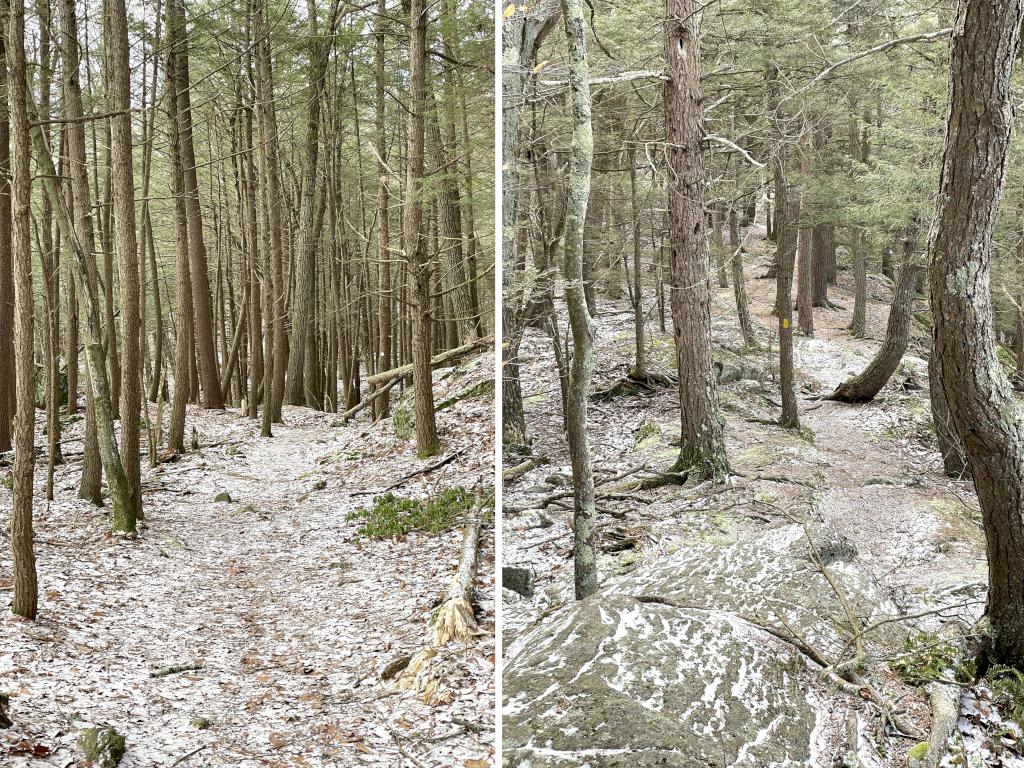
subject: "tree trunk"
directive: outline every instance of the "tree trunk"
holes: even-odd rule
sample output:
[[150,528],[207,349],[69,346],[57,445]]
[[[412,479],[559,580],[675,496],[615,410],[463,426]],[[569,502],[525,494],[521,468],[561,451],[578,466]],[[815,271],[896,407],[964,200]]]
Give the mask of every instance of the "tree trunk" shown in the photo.
[[800,429],[799,414],[794,382],[793,323],[792,287],[797,245],[795,206],[789,199],[783,147],[776,157],[774,171],[775,201],[775,230],[777,246],[776,265],[777,309],[780,364],[780,386],[782,405],[780,425],[792,429]]
[[208,409],[223,409],[211,311],[211,299],[207,254],[204,239],[202,210],[198,187],[191,112],[188,33],[183,0],[169,0],[168,7],[175,21],[168,21],[168,35],[172,23],[176,26],[173,79],[171,87],[177,92],[177,120],[187,219],[193,303],[195,318],[195,338],[198,367],[202,390],[202,406]]
[[881,347],[863,372],[840,385],[827,399],[850,403],[862,403],[871,401],[885,385],[897,368],[908,346],[913,303],[918,276],[922,268],[914,254],[915,240],[914,234],[910,232],[904,243],[903,261],[890,308],[885,338]]
[[587,305],[584,284],[584,231],[590,189],[593,157],[593,136],[584,14],[581,0],[561,0],[569,66],[569,89],[573,122],[569,175],[567,181],[566,216],[563,267],[565,282],[564,288],[573,340],[573,349],[566,406],[567,435],[573,478],[574,500],[574,570],[575,596],[579,601],[598,590],[597,554],[595,544],[597,515],[587,427],[587,406],[593,363],[594,324]]
[[986,610],[990,634],[989,661],[1024,668],[1024,585],[1019,564],[1024,560],[1024,418],[996,354],[990,292],[991,241],[1003,183],[1012,123],[1011,77],[1024,9],[1020,0],[961,1],[952,38],[946,137],[935,217],[929,244],[934,350],[951,419],[963,444],[979,498],[988,548],[989,586]]
[[427,251],[427,240],[422,221],[426,100],[426,39],[427,11],[424,0],[411,0],[410,23],[410,92],[408,126],[407,180],[404,204],[404,226],[405,246],[408,256],[408,271],[412,289],[412,345],[415,422],[418,454],[422,459],[436,454],[440,447],[436,428],[431,367],[431,289],[433,265]]
[[[269,396],[270,418],[273,423],[281,423],[287,353],[284,323],[286,299],[283,268],[283,228],[281,208],[283,204],[278,153],[278,135],[270,51],[269,32],[266,3],[256,2],[255,14],[257,23],[256,66],[256,81],[257,101],[260,118],[260,138],[264,183],[264,200],[270,235],[270,271],[272,275],[271,303],[263,314],[272,343],[265,353],[265,367],[273,372],[267,379],[273,387],[265,387],[265,397]],[[270,432],[267,424],[263,432]]]
[[171,192],[177,279],[177,330],[175,342],[174,386],[168,432],[168,450],[178,453],[184,452],[185,421],[187,404],[190,400],[193,359],[192,342],[195,331],[194,320],[189,240],[190,236],[188,217],[180,131],[182,124],[178,112],[181,101],[175,97],[179,67],[177,60],[183,33],[183,19],[175,9],[175,1],[168,2],[166,24],[167,46],[165,106],[167,112],[169,168],[169,187]]
[[729,472],[719,409],[711,346],[711,302],[710,265],[703,209],[704,165],[700,147],[703,130],[702,91],[700,79],[699,10],[697,0],[667,0],[664,42],[669,78],[663,86],[667,144],[669,237],[670,255],[671,303],[678,370],[681,417],[681,453],[672,471],[700,478],[721,477]]
[[743,261],[743,242],[740,234],[739,213],[734,204],[729,210],[730,247],[732,248],[731,263],[734,291],[738,319],[745,346],[749,348],[756,348],[758,344],[755,336],[747,299]]
[[[392,291],[389,217],[389,197],[387,159],[387,143],[385,113],[385,92],[387,85],[387,74],[385,64],[385,37],[383,25],[386,14],[386,0],[378,0],[375,27],[376,122],[375,137],[377,156],[378,189],[377,204],[377,273],[379,298],[378,321],[378,361],[376,367],[378,371],[390,369],[394,363],[392,347]],[[390,394],[384,391],[374,403],[374,418],[385,418],[390,412]]]
[[134,195],[134,181],[131,112],[131,92],[127,19],[125,0],[106,0],[108,29],[105,36],[108,95],[113,110],[118,113],[112,119],[112,158],[114,221],[120,293],[120,316],[122,345],[121,458],[127,478],[130,502],[114,520],[114,531],[133,532],[136,526],[136,517],[142,517],[140,463],[141,364],[140,313],[140,291]]
[[14,590],[12,610],[16,615],[35,620],[37,611],[37,584],[33,546],[33,495],[35,415],[33,301],[30,210],[31,202],[31,182],[29,123],[26,65],[24,42],[25,26],[24,0],[16,0],[10,12],[8,53],[10,62],[10,119],[13,142],[11,186],[13,207],[12,222],[15,315],[14,320],[14,363],[16,384],[15,459],[12,477],[13,505],[11,520],[11,537]]
[[[10,167],[10,131],[8,62],[6,52],[7,26],[0,30],[0,360],[13,360],[14,288],[13,278]],[[16,403],[16,379],[14,365],[0,366],[0,452],[10,451],[12,447],[12,427]],[[7,0],[2,0],[3,4],[7,6]]]
[[[131,516],[132,500],[127,478],[118,450],[114,426],[111,386],[106,367],[106,353],[102,343],[100,304],[90,193],[87,172],[81,89],[78,81],[79,53],[74,0],[61,0],[62,50],[64,57],[64,111],[68,120],[66,138],[71,179],[72,203],[62,193],[41,126],[33,126],[32,133],[37,163],[47,196],[57,217],[58,225],[68,241],[77,273],[76,277],[86,321],[87,407],[86,453],[80,496],[100,504],[99,472],[94,463],[90,465],[90,455],[98,453],[111,495],[115,525]],[[90,434],[90,414],[93,421]]]

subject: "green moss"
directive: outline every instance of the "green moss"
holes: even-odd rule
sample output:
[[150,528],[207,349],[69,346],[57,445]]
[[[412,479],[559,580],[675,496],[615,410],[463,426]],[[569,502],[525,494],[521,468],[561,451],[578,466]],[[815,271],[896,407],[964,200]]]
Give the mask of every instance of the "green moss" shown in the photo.
[[908,759],[919,760],[923,760],[927,754],[929,746],[927,742],[922,742],[917,744],[908,750],[907,755]]
[[347,514],[345,520],[350,521],[363,520],[357,531],[360,535],[376,538],[387,538],[405,535],[414,531],[422,531],[436,534],[450,530],[459,518],[472,508],[474,503],[473,495],[462,486],[445,489],[437,496],[426,501],[399,497],[389,493],[375,499],[372,507]]

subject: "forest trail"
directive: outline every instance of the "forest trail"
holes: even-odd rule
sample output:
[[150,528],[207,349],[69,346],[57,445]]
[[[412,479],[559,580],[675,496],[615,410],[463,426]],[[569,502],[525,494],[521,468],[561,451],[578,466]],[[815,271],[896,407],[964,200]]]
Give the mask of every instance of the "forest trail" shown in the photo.
[[[443,683],[439,697],[429,705],[380,676],[386,665],[427,645],[429,616],[447,587],[459,552],[462,531],[379,540],[361,537],[345,514],[367,506],[382,489],[435,462],[416,460],[414,446],[396,437],[392,422],[339,424],[336,416],[288,406],[272,440],[260,439],[258,425],[231,412],[189,411],[189,423],[197,426],[201,449],[144,474],[146,523],[137,542],[110,538],[107,515],[75,499],[77,466],[58,468],[57,501],[37,514],[41,601],[40,620],[33,625],[6,614],[0,620],[0,642],[5,647],[0,688],[11,693],[15,728],[0,732],[0,755],[42,745],[49,765],[72,765],[77,730],[91,724],[113,724],[129,741],[122,766],[486,765],[493,750],[493,640],[485,635],[467,648],[443,648],[432,662]],[[441,488],[491,481],[490,456],[483,448],[493,444],[492,401],[489,397],[461,401],[441,420],[445,454],[462,453],[446,466],[399,484],[394,493],[424,497]],[[477,583],[483,610],[481,629],[493,631],[493,534],[488,530],[482,543]],[[173,665],[201,665],[201,669],[150,676]],[[230,493],[230,503],[213,501],[221,491]]]
[[[914,321],[910,348],[895,376],[871,404],[852,406],[819,399],[866,366],[884,338],[891,290],[878,278],[869,281],[867,338],[855,340],[848,331],[853,302],[853,278],[842,271],[828,293],[841,309],[815,309],[815,337],[795,336],[797,387],[802,433],[776,427],[779,414],[774,280],[762,279],[774,248],[759,225],[750,231],[746,246],[746,287],[761,351],[743,350],[732,287],[713,290],[712,319],[715,354],[728,368],[747,370],[719,384],[732,477],[726,486],[666,487],[651,491],[636,490],[633,477],[601,485],[601,481],[640,467],[663,470],[676,459],[679,403],[674,387],[590,405],[591,443],[598,483],[598,542],[602,583],[608,586],[610,606],[641,587],[674,588],[701,604],[724,609],[742,599],[728,589],[729,579],[707,582],[707,590],[723,590],[706,599],[684,570],[675,582],[648,575],[678,568],[720,577],[715,560],[729,560],[744,544],[785,536],[802,517],[823,522],[838,550],[853,549],[834,566],[857,596],[870,595],[865,616],[948,609],[907,623],[909,631],[946,632],[953,617],[971,622],[983,609],[986,587],[985,548],[972,483],[945,478],[931,429],[925,361],[929,330]],[[557,382],[549,338],[530,330],[524,342],[524,396],[535,452],[549,461],[506,486],[504,563],[534,569],[537,591],[531,600],[505,592],[504,626],[508,663],[554,635],[561,617],[572,615],[572,563],[571,500],[552,499],[569,477],[557,389],[539,389],[535,382]],[[871,744],[873,715],[864,702],[835,695],[812,674],[803,684],[820,695],[812,741],[820,765],[855,748],[866,766],[901,766],[908,741],[889,744],[890,759],[879,760]],[[632,313],[625,300],[603,295],[597,320],[595,391],[605,389],[625,375],[632,360]],[[925,689],[907,685],[885,662],[904,648],[898,633],[875,651],[885,688],[905,706],[912,722],[926,732],[931,717]],[[674,370],[672,335],[658,331],[657,308],[651,310],[649,346],[652,370]],[[505,707],[544,707],[529,692],[528,659],[516,684],[524,698]],[[756,739],[716,758],[730,764],[755,745]],[[736,561],[735,582],[748,584],[747,563]],[[848,718],[858,723],[859,746],[848,741]],[[622,668],[607,684],[613,689],[634,670]],[[814,606],[815,595],[793,593],[793,602]],[[672,664],[651,660],[662,674],[671,674]],[[762,619],[772,615],[764,604],[753,612]],[[722,699],[723,711],[733,711],[738,702]],[[710,671],[698,688],[717,684]],[[782,645],[774,651],[782,659],[793,650]],[[765,572],[753,566],[750,584]],[[863,592],[865,574],[874,586]],[[750,618],[750,609],[730,614]],[[711,670],[714,659],[700,660]]]

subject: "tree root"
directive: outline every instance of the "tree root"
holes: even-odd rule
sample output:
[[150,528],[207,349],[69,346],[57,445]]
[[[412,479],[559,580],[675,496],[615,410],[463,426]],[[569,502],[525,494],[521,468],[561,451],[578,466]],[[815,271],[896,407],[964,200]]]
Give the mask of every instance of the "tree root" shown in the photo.
[[594,392],[590,399],[597,402],[609,402],[621,397],[626,397],[653,392],[660,388],[666,388],[674,386],[678,383],[675,377],[658,373],[647,373],[636,375],[632,372],[620,379],[608,388]]

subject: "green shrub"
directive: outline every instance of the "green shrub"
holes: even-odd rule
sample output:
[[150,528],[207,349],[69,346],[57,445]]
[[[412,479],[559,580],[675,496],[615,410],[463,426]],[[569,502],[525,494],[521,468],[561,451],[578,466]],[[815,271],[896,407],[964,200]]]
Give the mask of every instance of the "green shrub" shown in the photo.
[[921,632],[907,638],[904,652],[892,666],[909,682],[917,685],[937,680],[954,681],[960,683],[972,683],[976,675],[976,668],[973,659],[966,658],[961,648],[948,640],[940,639],[937,635]]
[[995,665],[986,673],[986,679],[993,693],[993,699],[1005,716],[1024,729],[1024,673],[1012,667]]
[[435,534],[450,530],[462,516],[473,507],[474,501],[472,493],[459,486],[444,490],[438,496],[425,501],[399,497],[391,493],[375,498],[371,507],[346,514],[345,520],[350,521],[363,520],[357,531],[360,535],[376,538],[386,538],[405,535],[414,531],[423,531]]

